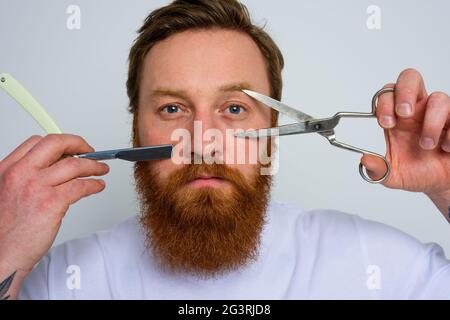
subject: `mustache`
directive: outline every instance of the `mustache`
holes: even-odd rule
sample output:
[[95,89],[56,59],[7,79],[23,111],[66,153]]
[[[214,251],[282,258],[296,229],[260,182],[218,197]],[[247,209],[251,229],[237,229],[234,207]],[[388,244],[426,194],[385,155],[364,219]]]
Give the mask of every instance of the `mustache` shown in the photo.
[[238,169],[232,168],[225,164],[219,164],[215,163],[209,164],[202,163],[200,164],[187,164],[170,174],[168,181],[174,183],[177,187],[181,187],[198,178],[204,176],[208,176],[224,180],[229,182],[242,192],[248,192],[249,188],[251,191],[255,186],[251,183],[247,182],[247,180]]

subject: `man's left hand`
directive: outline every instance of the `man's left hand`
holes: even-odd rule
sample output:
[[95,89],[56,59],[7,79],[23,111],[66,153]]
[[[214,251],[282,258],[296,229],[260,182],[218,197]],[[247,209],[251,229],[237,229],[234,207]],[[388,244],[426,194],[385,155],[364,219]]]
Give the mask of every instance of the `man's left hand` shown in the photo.
[[[428,95],[426,91],[423,79],[419,72],[413,69],[405,69],[399,76],[396,84],[388,84],[384,87],[395,87],[395,92],[382,94],[379,99],[377,109],[377,117],[379,124],[383,127],[386,141],[386,157],[391,165],[391,174],[382,184],[389,188],[402,189],[410,191],[423,192],[432,198],[442,199],[448,196],[447,206],[450,204],[450,97],[442,92],[434,92]],[[374,156],[364,155],[361,161],[368,171],[369,176],[374,179],[380,178],[386,170],[384,163]]]

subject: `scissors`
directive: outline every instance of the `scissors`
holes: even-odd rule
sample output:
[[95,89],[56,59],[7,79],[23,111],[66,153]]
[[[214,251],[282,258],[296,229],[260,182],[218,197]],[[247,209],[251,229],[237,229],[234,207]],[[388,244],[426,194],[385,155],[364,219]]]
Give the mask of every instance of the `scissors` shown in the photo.
[[297,121],[296,123],[289,124],[271,128],[267,128],[236,133],[235,137],[245,137],[252,138],[272,136],[278,136],[309,133],[317,133],[324,137],[334,146],[359,153],[364,154],[369,154],[377,157],[383,160],[386,166],[386,171],[380,179],[375,180],[370,178],[365,171],[361,162],[359,165],[359,171],[362,178],[369,183],[381,183],[389,176],[391,169],[390,165],[386,158],[379,154],[349,145],[336,140],[334,129],[338,124],[341,118],[349,117],[352,118],[365,118],[376,117],[376,109],[379,96],[388,92],[394,92],[395,88],[383,88],[375,93],[372,99],[372,111],[367,113],[361,112],[337,112],[334,116],[327,118],[316,119],[311,116],[296,109],[290,107],[272,98],[251,90],[243,89],[244,93],[258,101]]

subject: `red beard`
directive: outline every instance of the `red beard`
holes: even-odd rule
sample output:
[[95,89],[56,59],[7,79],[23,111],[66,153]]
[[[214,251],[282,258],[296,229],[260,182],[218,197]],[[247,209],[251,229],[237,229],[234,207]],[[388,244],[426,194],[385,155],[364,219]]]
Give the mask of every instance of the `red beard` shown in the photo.
[[[156,260],[166,271],[183,271],[203,276],[210,276],[236,269],[257,259],[261,232],[265,222],[265,213],[270,196],[271,176],[259,174],[260,165],[254,165],[255,171],[250,182],[236,169],[220,164],[193,164],[185,165],[168,176],[162,183],[150,162],[137,162],[134,168],[136,187],[141,207],[140,221],[146,232],[147,247],[151,249]],[[194,188],[186,185],[201,174],[211,175],[226,180],[231,188],[212,187]]]

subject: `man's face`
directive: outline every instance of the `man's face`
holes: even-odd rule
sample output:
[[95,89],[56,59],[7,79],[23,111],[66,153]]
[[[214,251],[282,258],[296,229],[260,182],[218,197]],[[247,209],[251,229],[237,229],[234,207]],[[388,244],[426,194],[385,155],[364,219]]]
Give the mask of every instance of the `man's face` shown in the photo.
[[[237,89],[240,85],[249,86],[256,91],[270,96],[270,88],[264,59],[255,42],[247,35],[233,31],[217,30],[213,31],[189,31],[177,34],[156,44],[146,56],[141,80],[139,96],[138,133],[140,145],[153,145],[169,143],[172,132],[177,129],[184,128],[192,134],[192,151],[200,155],[209,150],[194,150],[200,143],[195,144],[194,139],[202,140],[203,132],[213,127],[223,132],[223,137],[227,128],[236,129],[261,128],[270,126],[270,109],[259,104]],[[252,164],[237,164],[231,159],[227,159],[225,150],[224,161],[248,178],[254,171]],[[171,161],[161,161],[154,164],[160,170],[160,178],[164,179],[178,167]],[[203,131],[201,136],[194,136],[194,121],[201,121]],[[246,144],[257,142],[247,139]],[[203,140],[203,148],[208,143]],[[228,146],[224,140],[224,149]],[[248,147],[244,152],[250,152]],[[242,108],[236,108],[239,104]]]
[[[244,149],[238,149],[237,138],[232,137],[226,130],[270,127],[271,110],[259,104],[239,90],[245,87],[269,95],[270,87],[264,59],[255,42],[247,35],[235,31],[217,30],[187,31],[176,34],[156,44],[145,57],[140,85],[137,121],[137,136],[140,146],[180,143],[170,138],[175,130],[185,129],[191,136],[190,141],[181,141],[191,146],[190,159],[196,156],[202,158],[212,154],[226,164],[215,165],[195,164],[176,164],[171,159],[138,163],[135,168],[136,183],[143,207],[142,221],[148,232],[148,240],[166,266],[205,274],[233,268],[243,264],[255,255],[262,226],[271,182],[270,177],[259,175],[260,164],[248,163],[249,152],[258,144],[256,139],[246,139]],[[203,136],[210,128],[222,133],[223,143],[211,153],[211,141]],[[236,164],[237,153],[245,153],[246,164]],[[194,130],[194,123],[201,124],[201,131]],[[268,145],[261,143],[259,151]]]

